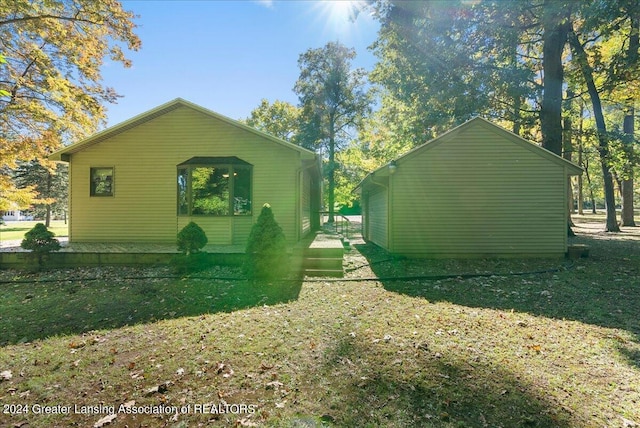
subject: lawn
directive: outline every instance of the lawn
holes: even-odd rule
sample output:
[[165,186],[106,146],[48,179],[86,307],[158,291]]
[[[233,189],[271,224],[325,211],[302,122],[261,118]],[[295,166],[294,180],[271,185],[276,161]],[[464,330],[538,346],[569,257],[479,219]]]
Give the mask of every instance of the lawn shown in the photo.
[[590,258],[575,260],[458,260],[420,261],[394,258],[376,247],[356,241],[347,258],[347,279],[290,281],[270,284],[249,284],[232,268],[215,268],[191,278],[175,278],[167,268],[70,269],[33,273],[0,270],[0,426],[60,427],[71,426],[160,426],[390,427],[640,427],[640,230],[627,229],[621,234],[600,234],[601,225],[579,224],[577,242],[590,244]]
[[[12,221],[0,226],[0,241],[6,241],[21,240],[24,238],[24,234],[31,229],[38,223],[44,223],[44,221],[22,221],[18,222]],[[64,236],[68,236],[68,225],[62,220],[52,220],[49,229],[51,231],[58,237]]]

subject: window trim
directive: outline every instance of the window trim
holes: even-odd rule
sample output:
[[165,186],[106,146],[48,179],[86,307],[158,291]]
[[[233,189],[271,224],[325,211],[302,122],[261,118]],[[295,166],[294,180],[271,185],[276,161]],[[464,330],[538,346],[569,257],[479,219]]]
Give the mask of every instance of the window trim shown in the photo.
[[[89,194],[90,197],[99,197],[97,198],[106,197],[115,197],[115,166],[101,166],[99,167],[90,167],[89,182],[90,191]],[[103,169],[111,169],[111,186],[110,193],[96,193],[96,189],[93,182],[94,171]]]
[[[236,157],[226,157],[222,158],[210,157],[194,157],[187,161],[177,165],[176,172],[176,212],[178,217],[249,217],[253,215],[253,165]],[[228,184],[229,188],[228,214],[193,214],[193,207],[192,171],[198,168],[215,168],[219,169],[226,168],[229,174]],[[250,177],[249,188],[249,200],[251,203],[251,209],[248,213],[242,214],[236,214],[234,209],[236,181],[235,176],[236,169],[241,170],[249,171]],[[186,170],[186,213],[181,213],[180,196],[180,184],[178,180],[181,174],[181,170]]]

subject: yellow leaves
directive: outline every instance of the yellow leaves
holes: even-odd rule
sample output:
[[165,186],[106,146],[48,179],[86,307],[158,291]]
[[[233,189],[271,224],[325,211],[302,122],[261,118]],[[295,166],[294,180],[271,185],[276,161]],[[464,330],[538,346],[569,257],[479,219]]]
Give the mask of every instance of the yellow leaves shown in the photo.
[[86,346],[87,343],[84,341],[80,342],[73,342],[69,343],[68,347],[71,349],[80,349]]
[[113,101],[116,97],[111,89],[102,86],[100,71],[104,58],[130,65],[121,48],[122,41],[135,51],[140,47],[140,40],[134,33],[133,14],[123,10],[119,1],[97,2],[90,0],[64,1],[51,2],[4,2],[0,8],[0,16],[12,16],[10,20],[0,23],[3,51],[12,53],[9,60],[0,55],[0,80],[2,84],[0,95],[4,101],[0,107],[0,133],[4,138],[0,143],[0,180],[0,209],[7,209],[8,202],[21,204],[14,195],[15,186],[7,184],[8,170],[15,168],[17,162],[44,158],[49,153],[62,145],[62,141],[72,141],[94,132],[105,115],[104,103]]
[[527,348],[532,351],[538,354],[542,353],[542,349],[541,345],[537,344],[533,344],[531,345],[527,345]]
[[37,193],[34,189],[35,186],[31,186],[21,189],[16,188],[15,186],[7,176],[0,175],[0,211],[7,211],[15,209],[24,209],[29,207],[37,196]]

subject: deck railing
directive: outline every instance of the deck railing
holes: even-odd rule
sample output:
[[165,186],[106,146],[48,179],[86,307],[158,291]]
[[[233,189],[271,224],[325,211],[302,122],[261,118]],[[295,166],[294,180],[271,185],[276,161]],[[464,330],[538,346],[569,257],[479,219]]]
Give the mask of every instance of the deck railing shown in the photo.
[[349,230],[351,226],[350,221],[347,217],[341,214],[334,213],[334,221],[331,223],[328,222],[329,215],[329,211],[320,211],[319,213],[321,217],[321,224],[325,227],[332,229],[335,233],[341,235],[348,241],[350,240],[349,235]]

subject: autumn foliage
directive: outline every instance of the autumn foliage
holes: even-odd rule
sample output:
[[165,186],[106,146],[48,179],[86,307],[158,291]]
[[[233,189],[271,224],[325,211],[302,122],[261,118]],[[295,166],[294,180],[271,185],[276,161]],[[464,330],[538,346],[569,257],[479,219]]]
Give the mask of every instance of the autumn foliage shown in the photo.
[[140,47],[140,40],[134,33],[134,13],[124,10],[119,1],[69,0],[43,1],[14,0],[0,2],[0,38],[2,45],[0,56],[0,211],[28,206],[37,195],[35,188],[17,189],[9,172],[18,166],[18,162],[28,162],[36,159],[41,160],[64,144],[75,141],[95,131],[105,119],[105,103],[115,102],[118,96],[114,90],[102,84],[101,69],[105,59],[128,67],[131,63],[124,56],[123,49],[136,50]]

